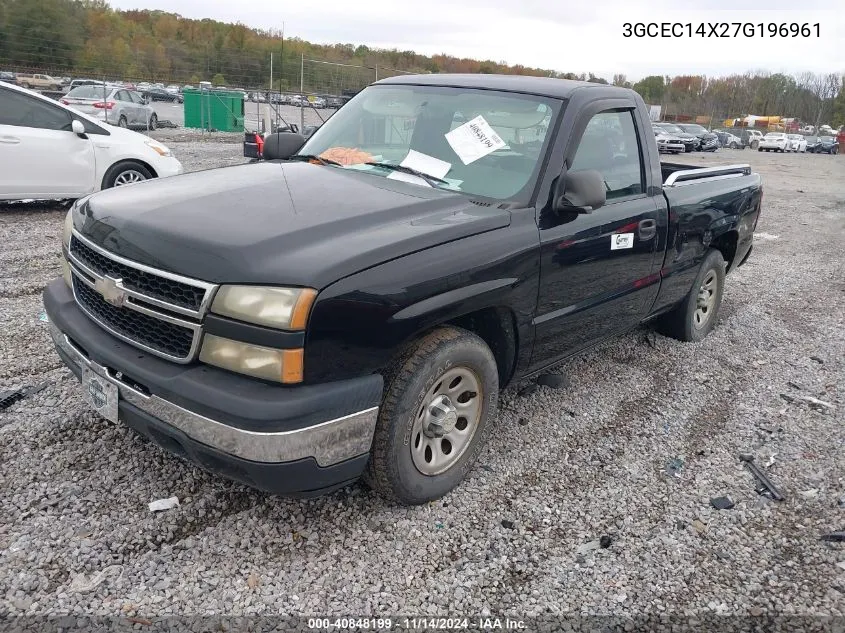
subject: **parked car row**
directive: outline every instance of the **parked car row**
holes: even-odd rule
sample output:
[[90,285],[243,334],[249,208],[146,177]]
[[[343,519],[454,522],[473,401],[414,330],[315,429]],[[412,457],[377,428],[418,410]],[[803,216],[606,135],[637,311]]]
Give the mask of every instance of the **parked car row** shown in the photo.
[[268,103],[282,105],[290,105],[298,107],[303,106],[309,106],[318,109],[330,108],[335,109],[340,107],[349,99],[345,97],[312,95],[287,94],[265,91],[264,92],[257,91],[248,93],[247,100],[256,103]]
[[770,132],[763,137],[758,146],[758,151],[765,151],[805,153],[818,153],[837,154],[839,150],[839,144],[835,136],[806,136],[799,134],[789,134],[777,132]]

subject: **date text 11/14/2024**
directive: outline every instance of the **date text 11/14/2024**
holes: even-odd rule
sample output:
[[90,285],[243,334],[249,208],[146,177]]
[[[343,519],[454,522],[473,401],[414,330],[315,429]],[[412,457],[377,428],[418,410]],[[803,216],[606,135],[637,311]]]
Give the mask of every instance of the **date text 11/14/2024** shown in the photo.
[[474,618],[462,617],[453,618],[437,617],[400,617],[396,618],[308,618],[308,628],[314,630],[437,630],[525,630],[527,626],[523,620],[507,618],[489,617],[478,617]]

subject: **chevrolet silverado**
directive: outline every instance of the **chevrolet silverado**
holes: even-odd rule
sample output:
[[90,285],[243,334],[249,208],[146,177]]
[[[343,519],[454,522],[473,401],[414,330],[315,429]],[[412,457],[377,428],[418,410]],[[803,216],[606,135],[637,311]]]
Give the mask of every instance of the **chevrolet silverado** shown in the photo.
[[84,399],[105,418],[126,423],[166,449],[205,468],[263,490],[288,495],[312,495],[334,490],[361,477],[387,499],[404,504],[421,504],[452,491],[474,465],[494,428],[499,390],[649,320],[663,332],[683,341],[700,342],[717,324],[726,277],[749,257],[762,201],[762,180],[745,165],[700,168],[661,162],[645,103],[636,92],[619,87],[536,77],[434,74],[383,79],[357,94],[308,139],[290,132],[268,136],[261,162],[182,175],[100,192],[78,200],[67,215],[63,239],[63,276],[46,287],[44,300],[57,353],[81,380]]

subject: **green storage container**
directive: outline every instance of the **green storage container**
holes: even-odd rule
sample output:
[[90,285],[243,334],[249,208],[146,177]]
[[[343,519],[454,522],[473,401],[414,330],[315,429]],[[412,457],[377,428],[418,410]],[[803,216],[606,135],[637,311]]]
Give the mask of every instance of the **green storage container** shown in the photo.
[[185,89],[183,93],[184,101],[184,113],[185,127],[209,130],[232,132],[244,132],[244,94],[238,91]]

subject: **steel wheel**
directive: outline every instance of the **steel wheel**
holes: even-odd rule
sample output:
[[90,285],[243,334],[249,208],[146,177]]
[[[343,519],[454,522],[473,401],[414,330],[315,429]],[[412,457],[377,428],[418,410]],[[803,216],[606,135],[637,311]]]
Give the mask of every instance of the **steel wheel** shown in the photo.
[[121,172],[116,177],[114,181],[114,186],[116,187],[141,182],[147,179],[145,175],[133,169],[129,169]]
[[470,368],[460,366],[448,369],[435,381],[423,400],[423,404],[418,413],[412,430],[410,448],[414,465],[423,475],[433,476],[445,472],[457,462],[470,444],[479,424],[484,396],[479,378]]
[[713,314],[717,299],[718,281],[716,271],[710,270],[705,277],[699,289],[696,304],[696,310],[694,314],[694,326],[697,328],[705,327]]

